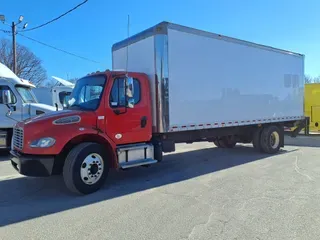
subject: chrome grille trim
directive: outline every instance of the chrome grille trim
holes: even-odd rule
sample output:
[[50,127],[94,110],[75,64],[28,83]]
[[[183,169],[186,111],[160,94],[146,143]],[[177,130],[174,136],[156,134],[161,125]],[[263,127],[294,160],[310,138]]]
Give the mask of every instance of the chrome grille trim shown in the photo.
[[24,137],[24,133],[23,128],[14,128],[13,131],[13,144],[14,148],[16,148],[20,150],[24,149],[23,148]]

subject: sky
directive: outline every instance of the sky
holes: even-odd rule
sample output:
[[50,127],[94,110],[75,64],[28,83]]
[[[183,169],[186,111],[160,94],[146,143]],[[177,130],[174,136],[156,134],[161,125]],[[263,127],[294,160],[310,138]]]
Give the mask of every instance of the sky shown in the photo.
[[[145,0],[124,0],[120,1],[98,0],[90,0],[76,10],[62,18],[46,26],[23,34],[27,36],[56,47],[99,62],[95,63],[83,60],[49,48],[17,35],[17,42],[29,48],[41,59],[44,67],[47,71],[48,76],[56,76],[67,79],[84,76],[88,73],[112,68],[111,46],[127,37],[127,16],[130,15],[130,35],[135,34],[163,21],[167,21],[236,38],[304,54],[305,58],[305,73],[313,77],[320,75],[319,61],[320,57],[320,0],[314,0],[183,0],[163,0],[159,1]],[[4,14],[8,23],[17,20],[20,15],[24,15],[24,22],[28,22],[28,28],[34,27],[50,20],[79,4],[84,0],[1,0],[0,14]],[[9,35],[0,31],[0,38],[12,39]],[[0,23],[0,29],[10,30],[7,26]]]

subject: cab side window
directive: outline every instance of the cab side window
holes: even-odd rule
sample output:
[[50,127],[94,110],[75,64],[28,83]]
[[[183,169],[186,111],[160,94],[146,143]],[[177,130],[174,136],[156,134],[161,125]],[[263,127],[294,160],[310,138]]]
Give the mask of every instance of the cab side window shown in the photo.
[[[113,84],[110,96],[110,106],[113,107],[125,107],[126,105],[125,86],[125,78],[119,78],[115,79]],[[134,103],[135,105],[139,103],[141,98],[141,88],[140,83],[138,79],[134,78],[133,82],[134,84],[134,96],[133,94],[134,99]]]
[[[0,104],[3,104],[3,101],[4,97],[8,97],[10,98],[12,103],[16,103],[17,100],[14,94],[8,86],[1,86],[0,84]],[[9,96],[5,96],[4,94],[6,93],[5,90],[9,90]]]

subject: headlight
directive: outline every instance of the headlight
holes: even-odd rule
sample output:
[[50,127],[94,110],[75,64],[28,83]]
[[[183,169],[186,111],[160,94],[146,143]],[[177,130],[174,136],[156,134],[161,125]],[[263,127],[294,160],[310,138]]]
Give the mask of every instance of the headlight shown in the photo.
[[34,141],[30,144],[30,147],[34,148],[38,147],[39,148],[45,148],[53,146],[55,143],[55,139],[50,137],[44,137],[46,138],[42,138]]

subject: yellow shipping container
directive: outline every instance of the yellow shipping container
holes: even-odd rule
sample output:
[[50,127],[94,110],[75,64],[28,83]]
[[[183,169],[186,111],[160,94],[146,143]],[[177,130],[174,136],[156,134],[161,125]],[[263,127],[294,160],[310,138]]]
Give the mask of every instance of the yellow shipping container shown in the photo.
[[320,131],[320,83],[311,83],[309,84],[305,84],[304,103],[304,115],[310,117],[310,131],[316,132]]

